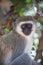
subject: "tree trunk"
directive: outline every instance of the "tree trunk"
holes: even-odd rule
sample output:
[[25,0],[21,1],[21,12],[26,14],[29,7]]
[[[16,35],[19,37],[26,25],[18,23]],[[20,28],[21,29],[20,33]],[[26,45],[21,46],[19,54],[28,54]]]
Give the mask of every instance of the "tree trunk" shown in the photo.
[[37,60],[42,58],[42,54],[43,46],[43,29],[42,32],[42,37],[40,38],[38,47],[37,54],[35,58],[36,62]]

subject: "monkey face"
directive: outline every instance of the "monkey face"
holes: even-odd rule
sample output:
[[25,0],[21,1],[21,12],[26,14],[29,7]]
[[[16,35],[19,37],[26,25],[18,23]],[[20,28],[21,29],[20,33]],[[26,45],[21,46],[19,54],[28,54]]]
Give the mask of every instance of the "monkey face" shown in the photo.
[[32,24],[30,23],[25,23],[21,25],[22,32],[26,35],[29,35],[31,33],[32,29]]
[[35,25],[33,21],[22,21],[18,23],[16,23],[15,27],[15,31],[19,34],[25,38],[27,38],[33,35],[36,29],[35,30]]

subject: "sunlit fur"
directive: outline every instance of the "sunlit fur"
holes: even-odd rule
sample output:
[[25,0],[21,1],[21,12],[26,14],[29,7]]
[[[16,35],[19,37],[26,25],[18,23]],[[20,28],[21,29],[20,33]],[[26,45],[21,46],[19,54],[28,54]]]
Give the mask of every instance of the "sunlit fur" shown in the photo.
[[[19,34],[23,37],[24,37],[26,44],[25,51],[23,52],[30,53],[31,51],[31,50],[33,42],[33,38],[32,38],[36,29],[35,24],[33,21],[23,21],[19,22],[16,26],[16,28],[15,28],[17,33]],[[33,25],[32,28],[31,34],[27,36],[28,35],[26,35],[22,32],[21,25],[25,23],[31,23]]]

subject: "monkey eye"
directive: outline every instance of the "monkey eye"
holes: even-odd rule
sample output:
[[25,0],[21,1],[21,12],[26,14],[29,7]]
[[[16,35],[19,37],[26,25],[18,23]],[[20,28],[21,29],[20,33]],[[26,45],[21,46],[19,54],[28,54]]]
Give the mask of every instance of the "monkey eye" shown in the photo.
[[28,28],[32,28],[32,24],[30,23],[25,24],[21,25],[22,30],[23,29]]
[[25,25],[23,25],[22,28],[25,28]]
[[25,27],[25,25],[23,25],[20,27],[24,29]]
[[31,28],[32,28],[32,24],[28,24],[28,27]]

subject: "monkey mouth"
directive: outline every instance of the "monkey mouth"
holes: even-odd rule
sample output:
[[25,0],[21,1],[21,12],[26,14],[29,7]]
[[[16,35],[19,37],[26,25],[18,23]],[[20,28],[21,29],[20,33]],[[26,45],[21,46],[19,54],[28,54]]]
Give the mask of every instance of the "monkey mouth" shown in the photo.
[[27,31],[26,33],[26,31],[22,31],[26,36],[31,34],[31,31]]

